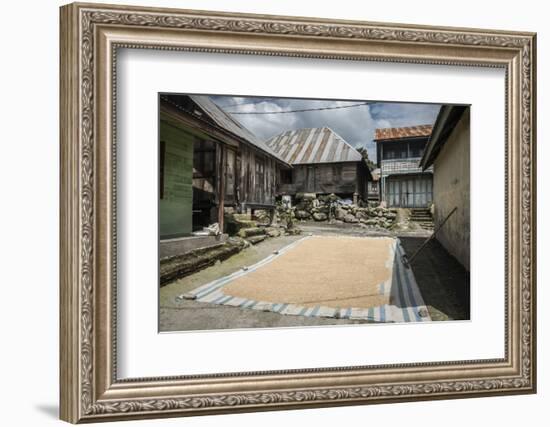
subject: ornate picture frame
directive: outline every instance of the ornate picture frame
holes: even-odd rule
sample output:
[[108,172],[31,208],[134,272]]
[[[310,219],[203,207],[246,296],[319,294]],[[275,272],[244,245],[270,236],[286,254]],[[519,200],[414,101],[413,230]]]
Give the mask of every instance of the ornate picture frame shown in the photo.
[[[532,393],[536,391],[536,210],[535,153],[536,34],[528,33],[345,21],[76,3],[61,7],[60,142],[61,146],[60,293],[60,354],[61,418],[72,423],[267,410],[486,396],[490,395]],[[375,61],[462,66],[497,67],[505,70],[506,140],[505,285],[505,358],[498,359],[240,373],[117,380],[116,289],[116,77],[115,68],[118,48],[147,49],[364,61]]]

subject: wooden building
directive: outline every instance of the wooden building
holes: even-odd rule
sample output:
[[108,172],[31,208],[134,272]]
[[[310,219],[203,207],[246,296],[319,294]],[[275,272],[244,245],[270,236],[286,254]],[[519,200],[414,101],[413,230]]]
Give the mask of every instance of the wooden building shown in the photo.
[[423,208],[430,206],[433,198],[433,185],[432,168],[422,169],[419,164],[421,158],[432,131],[432,125],[421,125],[417,126],[375,129],[375,139],[377,147],[377,165],[380,169],[380,202],[385,202],[388,207]]
[[308,128],[284,132],[269,139],[266,143],[281,159],[292,165],[292,169],[280,169],[280,184],[278,188],[280,194],[294,195],[299,192],[326,194],[332,193],[344,197],[358,197],[367,201],[368,188],[367,183],[371,178],[370,171],[360,153],[331,129],[327,127],[320,128]]
[[159,165],[159,215],[161,246],[164,241],[190,236],[192,232],[217,221],[223,231],[224,207],[233,206],[238,210],[274,206],[280,170],[286,170],[291,167],[265,144],[220,108],[208,96],[184,95],[160,95]]
[[437,234],[438,241],[469,271],[470,265],[470,108],[465,106],[451,106],[447,105],[442,107],[435,122],[432,135],[427,145],[420,163],[423,170],[433,168],[434,223],[437,227],[456,207],[456,210]]

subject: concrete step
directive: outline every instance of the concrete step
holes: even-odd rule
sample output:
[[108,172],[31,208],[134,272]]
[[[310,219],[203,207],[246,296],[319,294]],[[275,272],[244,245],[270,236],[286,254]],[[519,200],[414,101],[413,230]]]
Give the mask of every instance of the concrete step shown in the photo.
[[266,239],[267,236],[265,235],[256,235],[248,238],[246,240],[253,245],[257,244]]
[[243,228],[239,230],[238,235],[243,238],[248,238],[253,236],[264,235],[265,233],[265,228],[255,227],[251,227],[249,228]]
[[237,234],[240,230],[244,229],[253,228],[258,228],[258,223],[250,218],[250,215],[244,214],[231,214],[225,216],[226,227],[226,231],[231,235]]

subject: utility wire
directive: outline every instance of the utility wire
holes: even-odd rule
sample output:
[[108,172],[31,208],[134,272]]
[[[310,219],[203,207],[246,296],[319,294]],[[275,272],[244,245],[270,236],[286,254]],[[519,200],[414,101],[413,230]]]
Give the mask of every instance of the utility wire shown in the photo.
[[225,105],[220,108],[226,109],[224,108],[230,108],[234,107],[247,105],[251,105],[259,103],[260,102],[255,102],[247,101],[249,102],[236,103]]
[[305,109],[292,110],[282,111],[275,111],[253,112],[238,112],[226,111],[226,113],[234,115],[255,115],[278,114],[283,114],[303,112],[340,109],[349,108],[367,105],[370,103],[368,102],[364,102],[362,103],[343,106],[329,107],[325,107]]

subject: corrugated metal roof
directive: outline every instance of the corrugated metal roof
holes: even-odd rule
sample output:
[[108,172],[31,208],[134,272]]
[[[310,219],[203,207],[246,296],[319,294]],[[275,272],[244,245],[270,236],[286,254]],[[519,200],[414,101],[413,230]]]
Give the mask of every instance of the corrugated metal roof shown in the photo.
[[294,164],[328,163],[339,162],[355,162],[363,160],[361,154],[347,142],[330,128],[324,127],[320,128],[307,128],[296,130],[287,131],[273,137],[265,143],[287,163]]
[[188,95],[217,125],[242,138],[251,144],[280,160],[284,162],[284,159],[273,150],[265,143],[236,120],[232,116],[225,112],[212,101],[209,96],[197,95]]
[[386,140],[416,137],[430,136],[432,131],[432,125],[418,125],[416,126],[405,127],[387,128],[380,128],[375,130],[375,140]]

